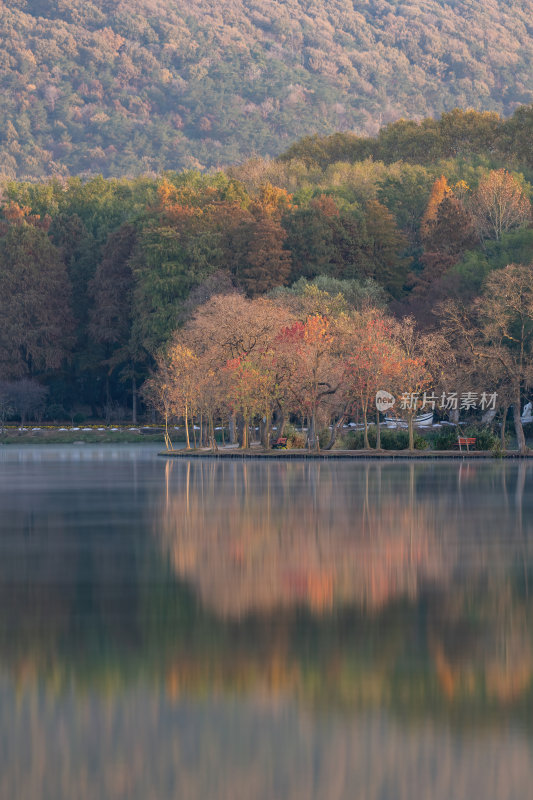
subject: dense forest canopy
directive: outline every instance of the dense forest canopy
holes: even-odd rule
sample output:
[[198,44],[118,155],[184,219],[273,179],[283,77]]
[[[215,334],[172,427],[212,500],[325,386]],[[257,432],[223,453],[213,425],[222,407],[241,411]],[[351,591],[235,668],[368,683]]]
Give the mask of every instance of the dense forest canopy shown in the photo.
[[[175,171],[135,178],[56,178],[35,182],[4,179],[0,197],[0,420],[41,416],[55,421],[79,413],[95,418],[117,419],[136,418],[138,393],[171,342],[178,342],[177,363],[191,363],[206,350],[194,322],[202,308],[216,307],[215,336],[228,325],[230,297],[255,320],[263,314],[281,321],[273,335],[278,356],[281,330],[292,358],[301,339],[323,338],[319,318],[338,327],[328,333],[337,359],[348,338],[343,319],[360,320],[352,332],[359,345],[366,334],[373,346],[386,327],[400,349],[403,334],[393,321],[412,316],[421,334],[430,335],[446,324],[448,342],[455,340],[457,353],[468,336],[479,352],[516,340],[516,320],[499,313],[511,308],[506,285],[515,285],[527,323],[527,338],[533,325],[533,294],[532,159],[530,149],[533,116],[529,107],[520,107],[506,123],[493,114],[455,110],[435,120],[387,125],[376,138],[365,139],[341,132],[329,137],[306,137],[275,160],[255,158],[217,172]],[[502,410],[524,398],[533,374],[530,338],[523,340],[524,359],[506,350],[490,375],[480,377],[485,387],[500,386]],[[232,361],[238,380],[251,349],[237,343],[212,354],[215,372]],[[462,371],[472,376],[475,366],[463,352]],[[197,390],[203,370],[201,359],[191,380]],[[459,302],[477,317],[466,320],[454,305]],[[305,405],[302,396],[286,405],[290,412]],[[175,340],[176,331],[189,330],[192,340]],[[214,397],[213,383],[208,381],[208,395]],[[498,331],[489,327],[498,318]]]
[[185,4],[174,0],[0,0],[0,168],[7,177],[32,178],[61,174],[133,175],[167,169],[202,168],[234,163],[256,154],[273,157],[301,136],[342,130],[374,135],[381,126],[402,117],[414,119],[438,115],[459,105],[509,116],[518,105],[533,102],[532,37],[533,1],[419,0],[401,4],[393,0],[327,0],[188,0]]

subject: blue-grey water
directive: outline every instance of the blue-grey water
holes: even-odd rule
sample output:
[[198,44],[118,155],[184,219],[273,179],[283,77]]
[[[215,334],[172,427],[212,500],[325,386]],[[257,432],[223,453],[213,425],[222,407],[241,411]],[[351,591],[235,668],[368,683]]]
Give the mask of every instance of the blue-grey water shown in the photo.
[[528,462],[352,462],[164,460],[152,446],[0,446],[0,798],[19,800],[242,800],[503,800],[530,797],[533,775],[533,466]]

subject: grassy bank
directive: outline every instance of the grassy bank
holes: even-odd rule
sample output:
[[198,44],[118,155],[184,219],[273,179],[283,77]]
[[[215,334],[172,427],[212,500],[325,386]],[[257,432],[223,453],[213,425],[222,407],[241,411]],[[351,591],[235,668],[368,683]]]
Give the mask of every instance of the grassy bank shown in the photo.
[[64,444],[85,443],[89,444],[114,443],[133,443],[137,444],[150,443],[164,443],[164,434],[158,430],[151,432],[143,432],[132,430],[113,430],[109,429],[101,430],[96,429],[84,430],[63,430],[47,428],[38,430],[30,430],[6,429],[0,436],[0,444],[6,445],[35,444]]

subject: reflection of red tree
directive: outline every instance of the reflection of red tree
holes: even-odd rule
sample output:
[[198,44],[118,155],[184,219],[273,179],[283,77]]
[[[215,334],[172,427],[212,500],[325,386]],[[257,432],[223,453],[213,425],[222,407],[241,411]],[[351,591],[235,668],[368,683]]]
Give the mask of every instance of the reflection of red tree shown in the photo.
[[[432,504],[392,493],[383,504],[364,497],[354,505],[349,486],[344,488],[348,495],[332,505],[331,498],[335,489],[335,474],[324,471],[316,485],[302,492],[298,499],[289,492],[280,494],[279,479],[296,482],[301,486],[306,477],[306,464],[281,465],[271,492],[253,489],[261,484],[253,470],[244,465],[232,465],[233,486],[221,485],[208,465],[197,465],[189,471],[189,492],[173,487],[158,522],[158,529],[177,573],[196,587],[204,603],[221,615],[238,616],[257,611],[266,612],[281,607],[306,606],[319,614],[337,605],[354,604],[377,610],[394,598],[416,596],[421,583],[446,581],[455,558],[444,558],[439,540],[443,533],[442,521],[438,525]],[[448,551],[454,554],[455,544],[450,540]]]

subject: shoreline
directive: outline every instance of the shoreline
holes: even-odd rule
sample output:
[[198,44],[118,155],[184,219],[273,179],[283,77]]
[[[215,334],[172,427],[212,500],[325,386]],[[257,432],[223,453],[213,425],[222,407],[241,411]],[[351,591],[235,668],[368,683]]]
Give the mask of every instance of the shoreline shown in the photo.
[[181,449],[173,451],[162,451],[157,454],[162,457],[177,458],[257,459],[340,460],[418,460],[469,459],[486,460],[533,459],[533,453],[521,454],[516,451],[506,451],[496,456],[490,451],[414,451],[384,451],[342,450],[311,452],[296,449],[287,451],[221,450],[191,450]]

